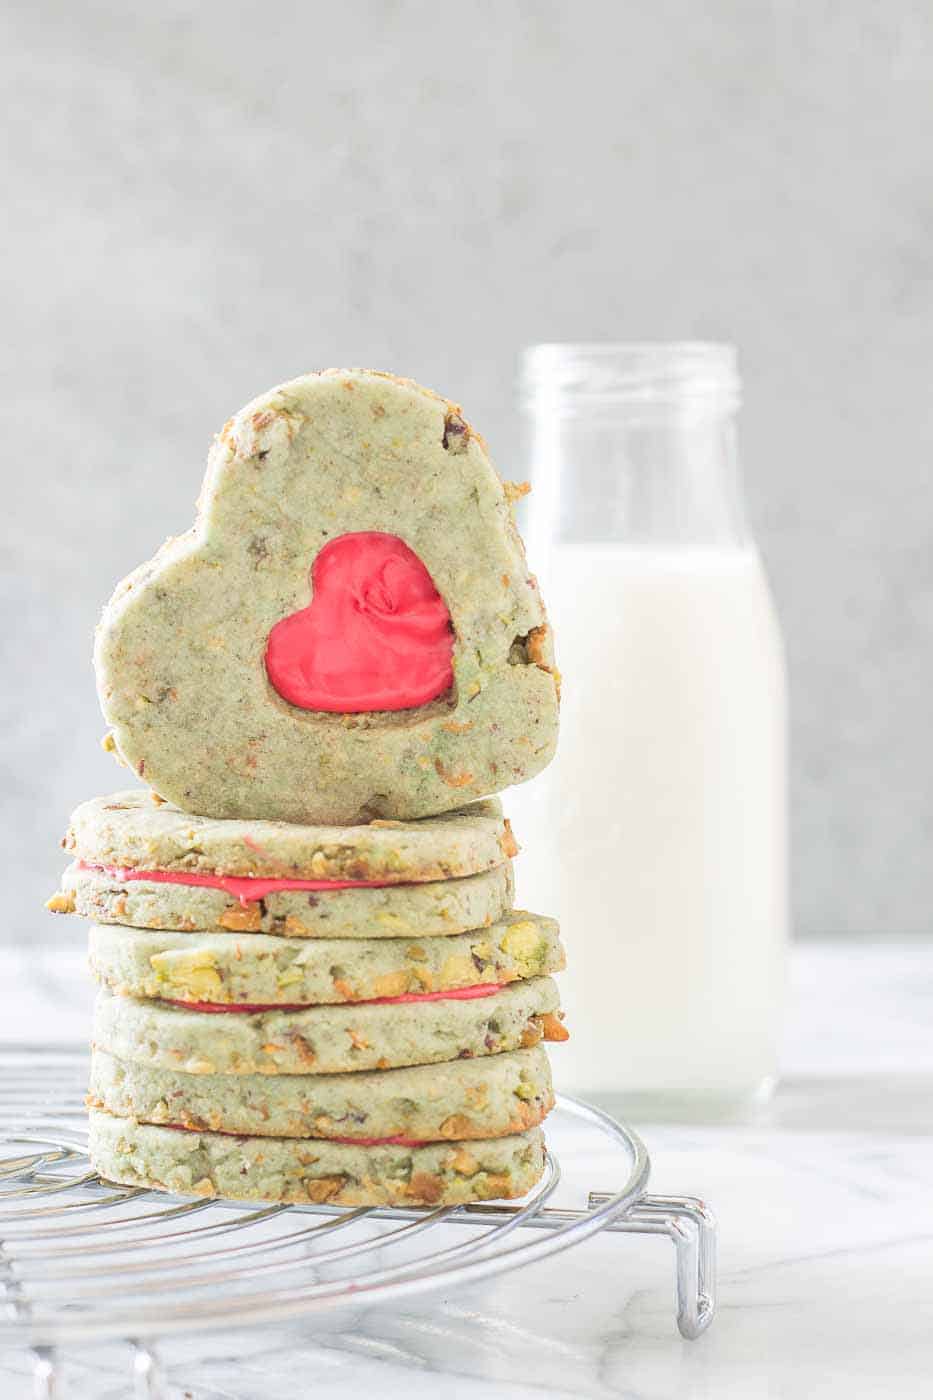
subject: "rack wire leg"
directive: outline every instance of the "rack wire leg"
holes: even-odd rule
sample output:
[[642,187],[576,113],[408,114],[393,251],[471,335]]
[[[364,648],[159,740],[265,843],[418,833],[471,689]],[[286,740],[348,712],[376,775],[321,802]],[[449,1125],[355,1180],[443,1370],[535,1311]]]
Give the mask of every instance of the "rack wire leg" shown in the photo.
[[163,1400],[164,1392],[161,1379],[161,1373],[157,1358],[152,1348],[138,1341],[134,1341],[133,1375],[134,1381],[134,1400]]
[[[716,1287],[716,1225],[714,1216],[702,1200],[692,1197],[644,1195],[620,1218],[609,1227],[613,1231],[664,1235],[672,1240],[675,1250],[677,1326],[684,1339],[694,1340],[708,1328],[714,1316]],[[608,1193],[590,1193],[590,1208],[610,1198]]]
[[35,1361],[33,1375],[33,1390],[34,1400],[56,1400],[60,1393],[57,1383],[57,1370],[54,1354],[51,1348],[37,1348],[34,1353]]

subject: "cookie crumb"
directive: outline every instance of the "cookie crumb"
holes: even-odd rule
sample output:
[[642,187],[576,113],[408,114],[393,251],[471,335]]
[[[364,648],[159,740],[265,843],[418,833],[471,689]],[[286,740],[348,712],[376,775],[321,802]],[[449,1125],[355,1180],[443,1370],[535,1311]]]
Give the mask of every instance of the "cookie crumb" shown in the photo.
[[442,445],[444,449],[456,455],[463,453],[467,447],[471,431],[469,426],[457,411],[451,411],[445,416],[444,431],[442,439]]
[[58,892],[46,901],[45,906],[50,912],[67,914],[75,912],[76,905],[73,892]]

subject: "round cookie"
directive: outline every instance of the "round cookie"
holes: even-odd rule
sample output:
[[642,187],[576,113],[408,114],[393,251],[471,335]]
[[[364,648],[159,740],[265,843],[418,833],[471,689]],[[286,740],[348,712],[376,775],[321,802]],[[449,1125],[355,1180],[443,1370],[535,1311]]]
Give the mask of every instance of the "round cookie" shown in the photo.
[[523,1196],[541,1177],[544,1167],[544,1142],[540,1129],[499,1138],[416,1146],[393,1145],[364,1147],[301,1139],[235,1136],[148,1125],[93,1109],[89,1112],[89,1155],[93,1168],[106,1180],[128,1185],[161,1188],[183,1195],[292,1203],[325,1203],[342,1206],[418,1205],[435,1206]]
[[493,994],[467,999],[450,998],[400,1003],[313,1006],[296,1010],[208,1012],[116,995],[101,989],[95,1004],[92,1044],[120,1058],[193,1074],[279,1074],[338,1073],[436,1063],[530,1047],[544,1038],[567,1038],[558,1018],[559,998],[556,983],[547,976],[509,984]]
[[519,850],[497,799],[487,800],[416,823],[376,820],[350,827],[318,826],[260,820],[219,820],[193,815],[167,803],[155,804],[145,790],[135,789],[86,801],[74,811],[63,845],[82,865],[124,871],[151,871],[237,878],[378,881],[386,884],[446,880],[496,868]]
[[366,370],[330,370],[298,378],[255,399],[226,424],[211,450],[196,523],[118,585],[98,627],[95,654],[99,696],[118,756],[161,795],[184,809],[226,818],[249,817],[352,825],[376,816],[409,820],[438,813],[535,776],[552,758],[557,736],[558,681],[545,611],[515,527],[508,493],[459,407],[409,381]]
[[331,1076],[191,1075],[118,1059],[98,1049],[92,1057],[88,1105],[144,1122],[201,1130],[278,1137],[379,1139],[393,1137],[427,1141],[496,1137],[521,1132],[540,1123],[554,1103],[548,1058],[542,1046],[478,1059],[453,1061],[445,1064]]
[[165,933],[118,926],[92,926],[89,938],[90,967],[99,982],[121,995],[192,1003],[272,1005],[335,1004],[465,988],[488,983],[497,985],[560,971],[566,964],[556,921],[517,910],[506,920],[473,932],[436,939],[299,940],[255,933],[244,938],[228,933]]
[[299,939],[442,937],[488,926],[509,913],[514,897],[514,879],[511,861],[475,875],[446,880],[366,888],[307,891],[278,890],[245,904],[222,890],[201,886],[130,880],[74,862],[63,874],[60,891],[48,902],[53,911],[74,913],[94,921],[150,929],[250,933],[261,932]]

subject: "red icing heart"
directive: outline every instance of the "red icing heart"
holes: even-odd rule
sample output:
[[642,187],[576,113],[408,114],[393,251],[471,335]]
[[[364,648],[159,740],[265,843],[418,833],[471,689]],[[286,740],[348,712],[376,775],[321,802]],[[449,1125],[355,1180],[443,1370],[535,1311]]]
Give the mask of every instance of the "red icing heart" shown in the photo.
[[328,543],[315,558],[311,570],[312,599],[309,606],[278,622],[269,633],[265,657],[266,672],[273,687],[286,701],[302,709],[342,713],[403,710],[423,705],[443,694],[453,683],[452,657],[453,633],[448,611],[422,561],[398,536],[373,531],[346,534]]

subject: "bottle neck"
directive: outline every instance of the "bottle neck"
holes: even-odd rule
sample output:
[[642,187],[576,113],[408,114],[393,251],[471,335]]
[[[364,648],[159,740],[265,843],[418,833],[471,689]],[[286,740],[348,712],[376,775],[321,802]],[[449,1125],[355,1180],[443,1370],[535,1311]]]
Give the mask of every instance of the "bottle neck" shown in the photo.
[[[539,347],[526,358],[528,449],[532,490],[524,522],[533,559],[543,558],[553,545],[612,544],[651,548],[734,548],[749,545],[734,427],[739,387],[730,347],[601,347],[595,373],[593,355],[581,362],[581,347]],[[731,355],[731,379],[717,357],[728,351]],[[574,373],[568,377],[567,364],[571,354]]]

